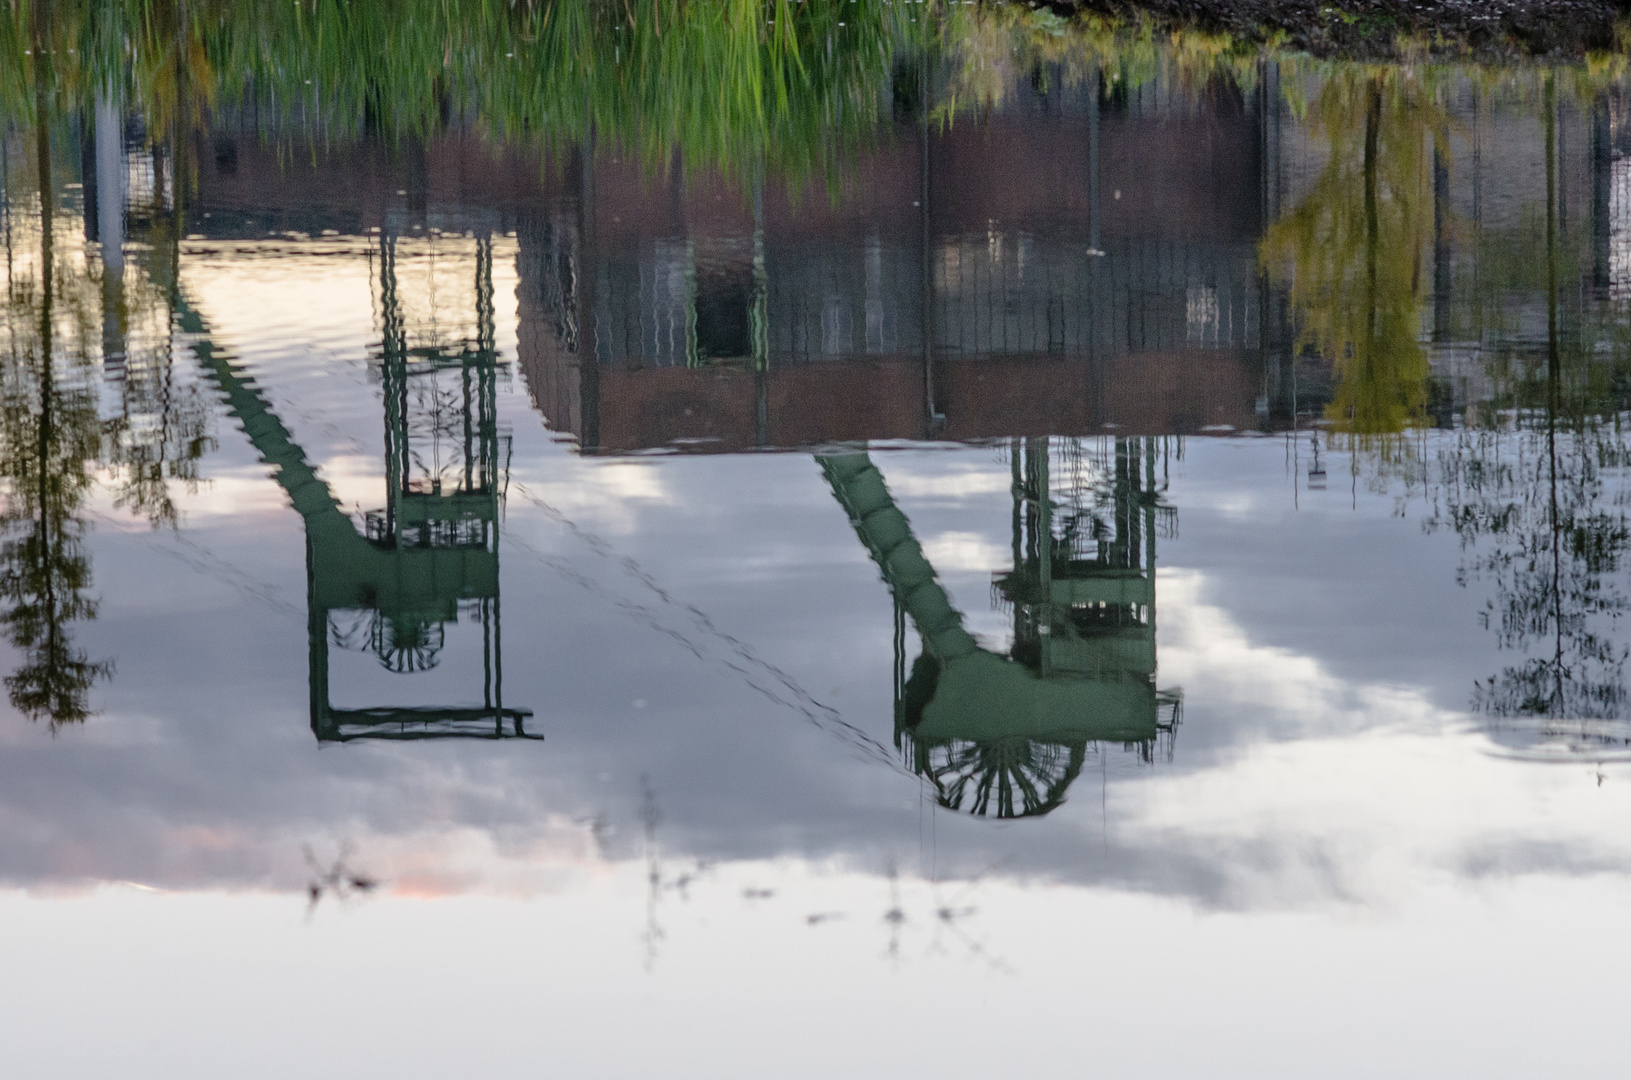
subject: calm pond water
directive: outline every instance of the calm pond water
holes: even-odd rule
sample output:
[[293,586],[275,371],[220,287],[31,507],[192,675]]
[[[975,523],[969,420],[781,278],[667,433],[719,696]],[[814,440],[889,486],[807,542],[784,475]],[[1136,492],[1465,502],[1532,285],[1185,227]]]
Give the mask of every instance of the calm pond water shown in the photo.
[[0,160],[7,281],[0,355],[0,670],[0,1037],[11,1076],[988,1076],[1005,1068],[1141,1076],[1622,1076],[1631,889],[1631,626],[1631,136],[1624,60],[1503,69],[1324,62],[1210,36],[971,3],[340,4],[16,4],[0,17]]

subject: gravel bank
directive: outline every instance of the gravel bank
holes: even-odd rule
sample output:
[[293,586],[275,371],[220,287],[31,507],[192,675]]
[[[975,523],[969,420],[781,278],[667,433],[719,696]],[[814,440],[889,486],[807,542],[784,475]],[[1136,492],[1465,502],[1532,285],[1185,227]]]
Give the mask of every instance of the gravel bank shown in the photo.
[[1613,47],[1625,0],[1427,0],[1417,3],[1394,0],[1086,0],[1067,2],[1054,9],[1126,15],[1148,14],[1163,22],[1226,31],[1249,40],[1282,40],[1287,46],[1319,56],[1388,59],[1424,49],[1432,54],[1496,60],[1535,57],[1574,59]]

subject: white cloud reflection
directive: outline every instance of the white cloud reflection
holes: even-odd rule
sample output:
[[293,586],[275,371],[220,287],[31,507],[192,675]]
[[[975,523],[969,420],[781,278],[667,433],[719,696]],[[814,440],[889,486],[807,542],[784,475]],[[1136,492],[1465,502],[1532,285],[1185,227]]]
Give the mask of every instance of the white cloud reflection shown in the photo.
[[[1159,540],[1159,685],[1186,691],[1175,761],[1146,768],[1116,747],[1090,759],[1060,811],[1006,828],[926,810],[918,780],[857,753],[863,737],[892,755],[892,603],[875,567],[807,454],[581,459],[542,427],[518,381],[500,388],[500,420],[515,436],[502,556],[505,701],[534,709],[546,743],[317,747],[307,727],[304,540],[300,521],[234,424],[224,418],[180,534],[147,533],[104,506],[90,540],[102,615],[80,631],[87,651],[118,660],[91,724],[55,736],[13,719],[0,746],[0,880],[29,890],[125,879],[175,889],[302,889],[301,844],[352,842],[377,871],[410,892],[524,895],[561,891],[640,858],[639,777],[647,776],[662,800],[664,850],[676,860],[836,865],[874,876],[893,859],[912,873],[972,874],[997,865],[1010,879],[1099,885],[1227,908],[1391,902],[1416,890],[1522,872],[1567,876],[1631,870],[1631,855],[1605,824],[1627,776],[1611,767],[1602,788],[1579,768],[1541,769],[1491,758],[1465,729],[1465,687],[1503,662],[1474,618],[1478,596],[1456,586],[1454,540],[1424,534],[1385,496],[1293,501],[1284,446],[1273,440],[1195,440],[1169,465],[1178,534]],[[365,263],[321,269],[350,283],[315,297],[298,271],[267,260],[250,273],[200,265],[191,278],[222,342],[244,355],[287,421],[344,503],[375,506],[381,496],[379,392],[366,375],[373,328]],[[1002,648],[1007,615],[990,610],[990,579],[1010,562],[1010,467],[994,448],[891,448],[877,460],[970,626]],[[378,671],[365,655],[334,667],[357,681],[335,700],[412,700],[424,687]],[[514,341],[514,312],[501,312],[500,342]]]

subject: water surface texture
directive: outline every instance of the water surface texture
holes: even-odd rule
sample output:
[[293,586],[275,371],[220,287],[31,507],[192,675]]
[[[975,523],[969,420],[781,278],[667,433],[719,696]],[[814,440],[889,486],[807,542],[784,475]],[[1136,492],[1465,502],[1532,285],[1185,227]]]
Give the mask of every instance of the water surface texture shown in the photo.
[[747,0],[57,4],[0,13],[0,189],[6,281],[0,343],[0,1034],[8,1076],[991,1076],[1005,1070],[1135,1077],[1622,1076],[1631,870],[1631,628],[1631,134],[1622,57],[1554,68],[1324,62],[1211,35],[985,3]]

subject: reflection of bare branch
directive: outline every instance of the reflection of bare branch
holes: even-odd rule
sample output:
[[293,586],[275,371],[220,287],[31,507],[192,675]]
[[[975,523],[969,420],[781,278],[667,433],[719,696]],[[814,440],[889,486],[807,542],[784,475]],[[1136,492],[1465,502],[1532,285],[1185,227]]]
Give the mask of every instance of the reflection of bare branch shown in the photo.
[[983,944],[963,928],[963,924],[977,914],[979,908],[963,903],[964,898],[974,891],[985,878],[1002,864],[1002,860],[962,883],[962,887],[947,900],[940,900],[940,882],[931,883],[935,899],[935,929],[929,948],[929,952],[946,952],[940,940],[943,929],[962,943],[970,955],[979,959],[994,971],[1012,974],[1012,969],[1005,961],[989,952]]
[[1614,719],[1627,701],[1623,675],[1629,654],[1611,633],[1631,605],[1618,574],[1631,548],[1631,524],[1623,510],[1611,508],[1607,477],[1631,463],[1631,451],[1622,434],[1606,424],[1587,423],[1559,433],[1556,417],[1546,416],[1543,430],[1458,432],[1440,453],[1441,479],[1428,529],[1451,528],[1459,535],[1464,552],[1460,582],[1490,580],[1496,593],[1480,617],[1501,648],[1521,654],[1521,660],[1475,686],[1473,706],[1496,720],[1517,717]]
[[603,859],[609,858],[608,848],[610,840],[616,830],[608,815],[602,810],[587,818],[577,819],[576,823],[586,825],[598,855]]
[[319,864],[309,844],[302,844],[304,858],[313,875],[307,886],[308,903],[306,915],[309,921],[324,896],[332,896],[338,902],[345,903],[358,896],[369,894],[380,885],[379,879],[350,867],[351,845],[349,841],[341,844],[337,857],[326,867]]

